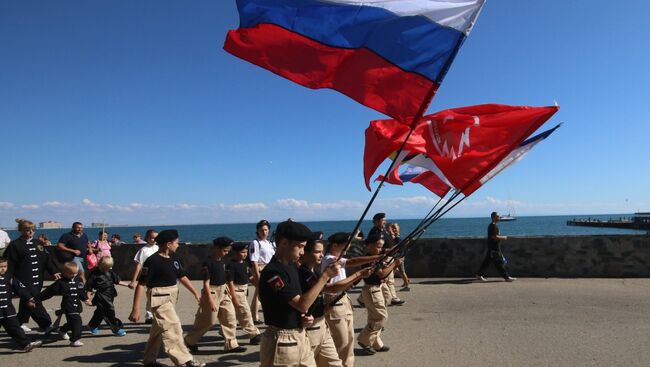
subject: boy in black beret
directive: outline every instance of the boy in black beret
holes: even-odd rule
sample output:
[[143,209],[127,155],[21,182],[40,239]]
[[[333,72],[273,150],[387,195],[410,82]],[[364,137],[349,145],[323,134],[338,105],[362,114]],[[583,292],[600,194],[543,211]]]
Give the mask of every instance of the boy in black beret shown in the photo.
[[228,286],[230,290],[237,320],[243,331],[245,331],[248,335],[251,345],[256,345],[260,343],[261,339],[261,335],[259,329],[255,326],[247,298],[248,290],[248,284],[251,278],[250,269],[247,261],[248,253],[248,246],[244,243],[234,243],[232,247],[232,261],[227,264],[226,270],[229,275]]
[[206,332],[219,322],[224,340],[224,348],[226,352],[243,352],[247,349],[238,345],[236,334],[236,316],[230,291],[227,284],[228,278],[226,271],[226,263],[224,259],[228,254],[234,241],[227,237],[219,237],[213,240],[212,256],[205,260],[202,265],[203,287],[201,301],[196,314],[193,328],[185,337],[185,342],[192,353],[198,352],[197,343]]

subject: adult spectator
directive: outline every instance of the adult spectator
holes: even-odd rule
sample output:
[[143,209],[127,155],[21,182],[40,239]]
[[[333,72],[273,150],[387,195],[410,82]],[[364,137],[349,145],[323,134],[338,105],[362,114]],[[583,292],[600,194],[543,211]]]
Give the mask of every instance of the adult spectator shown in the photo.
[[41,234],[38,236],[38,240],[42,242],[43,242],[44,246],[49,247],[53,246],[51,242],[45,234]]
[[[396,245],[399,243],[401,239],[400,228],[399,224],[395,222],[387,224],[387,231],[390,237]],[[410,280],[407,275],[405,269],[405,264],[403,259],[400,265],[394,270],[399,273],[403,281],[402,288],[400,291],[411,291],[409,286]]]
[[510,276],[506,269],[507,262],[500,248],[500,241],[509,239],[507,236],[501,236],[497,224],[500,218],[499,214],[496,212],[491,212],[491,222],[488,227],[487,244],[487,251],[486,256],[479,269],[476,276],[480,280],[484,281],[488,280],[485,277],[487,268],[489,267],[490,263],[494,264],[501,275],[507,282],[511,282],[517,279]]
[[[83,224],[79,222],[73,223],[71,231],[62,235],[58,241],[57,248],[62,254],[73,255],[71,261],[77,263],[79,271],[78,274],[84,284],[86,280],[84,269],[86,255],[89,247],[91,246],[88,238],[84,232]],[[65,255],[61,258],[65,260]]]
[[92,251],[96,255],[98,265],[100,262],[102,257],[111,256],[111,245],[108,239],[108,234],[106,231],[102,230],[98,232],[98,239],[93,242],[91,246]]
[[133,236],[133,243],[135,244],[139,244],[143,245],[147,243],[146,241],[142,240],[142,235],[139,233],[135,233]]
[[118,234],[113,234],[111,237],[111,245],[113,246],[125,244],[125,242],[121,240],[121,236]]
[[270,231],[270,226],[269,222],[265,220],[260,220],[256,226],[256,239],[251,242],[249,246],[249,257],[251,262],[253,275],[253,285],[255,286],[255,290],[253,298],[251,302],[251,310],[252,318],[254,323],[260,323],[259,314],[261,307],[259,300],[259,283],[260,273],[271,260],[275,253],[275,243],[271,242],[268,238]]
[[[8,261],[8,269],[7,273],[9,277],[13,276],[24,285],[27,292],[33,297],[38,299],[43,285],[44,274],[45,269],[57,279],[60,279],[60,274],[57,270],[49,254],[45,251],[43,243],[37,239],[33,239],[35,227],[33,222],[20,218],[16,220],[21,236],[9,244],[6,251],[6,257]],[[21,299],[19,303],[19,308],[17,316],[18,320],[22,325],[23,330],[27,332],[31,331],[27,326],[30,317],[48,334],[51,330],[52,322],[49,315],[41,303],[37,302],[35,307],[30,307],[26,299]]]
[[4,253],[6,249],[6,248],[11,241],[10,237],[8,235],[5,231],[0,229],[0,257],[4,257]]

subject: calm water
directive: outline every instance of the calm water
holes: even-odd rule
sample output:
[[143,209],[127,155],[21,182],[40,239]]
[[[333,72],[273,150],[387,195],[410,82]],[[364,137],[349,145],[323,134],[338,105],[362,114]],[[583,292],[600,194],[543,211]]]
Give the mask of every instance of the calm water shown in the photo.
[[[641,231],[606,228],[574,227],[566,225],[566,221],[575,218],[598,218],[604,220],[630,216],[631,215],[615,215],[518,217],[516,221],[510,222],[503,222],[499,224],[502,234],[510,236],[545,236],[568,235],[645,234]],[[236,240],[253,240],[255,231],[255,223],[246,224],[210,224],[198,225],[109,227],[105,229],[111,234],[117,233],[121,235],[123,241],[130,242],[134,233],[138,232],[144,235],[148,228],[159,230],[171,228],[178,229],[182,242],[206,243],[218,236],[228,236]],[[482,237],[486,235],[489,218],[443,218],[431,225],[423,237]],[[319,222],[305,222],[312,230],[324,232],[325,237],[339,231],[351,231],[357,221],[321,221]],[[53,243],[64,233],[70,229],[38,229],[36,236],[44,232]],[[401,225],[402,236],[408,233],[418,224],[419,220],[394,220]],[[86,228],[86,232],[91,241],[97,238],[98,228]],[[365,221],[361,228],[366,235],[372,226],[371,221]],[[18,231],[7,231],[12,239],[19,236]]]

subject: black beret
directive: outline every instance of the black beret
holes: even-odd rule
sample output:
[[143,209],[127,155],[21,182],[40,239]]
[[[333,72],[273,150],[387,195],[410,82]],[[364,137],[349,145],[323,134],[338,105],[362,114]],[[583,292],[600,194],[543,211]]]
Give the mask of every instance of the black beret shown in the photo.
[[230,238],[225,236],[221,236],[213,240],[213,245],[219,247],[224,247],[231,246],[234,241]]
[[168,242],[172,242],[179,238],[178,231],[174,229],[168,229],[160,232],[157,236],[155,240],[158,245],[162,245],[168,243]]
[[350,232],[338,232],[328,237],[328,242],[334,244],[346,244],[350,236]]
[[307,242],[309,243],[313,243],[317,241],[319,241],[323,239],[323,232],[321,231],[315,231],[317,232],[313,232],[314,237]]
[[243,242],[235,242],[237,243],[233,243],[232,247],[233,251],[238,252],[248,248],[248,244]]
[[286,221],[278,224],[275,233],[276,237],[281,238],[285,238],[289,240],[298,241],[306,241],[316,239],[318,239],[312,231],[307,227],[303,224],[293,221]]
[[386,216],[386,214],[384,213],[376,213],[373,217],[373,221],[374,221],[385,218]]
[[380,232],[376,231],[372,231],[365,240],[365,244],[368,244],[377,242],[382,239],[383,239],[383,235]]

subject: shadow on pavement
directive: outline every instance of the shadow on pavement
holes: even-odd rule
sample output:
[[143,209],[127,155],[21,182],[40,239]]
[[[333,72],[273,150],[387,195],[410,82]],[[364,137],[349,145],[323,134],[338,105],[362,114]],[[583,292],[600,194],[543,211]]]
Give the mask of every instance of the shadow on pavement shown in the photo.
[[414,284],[427,285],[442,285],[449,284],[454,285],[477,284],[488,283],[503,282],[503,280],[493,280],[481,281],[474,278],[468,278],[464,279],[434,280],[422,281]]

